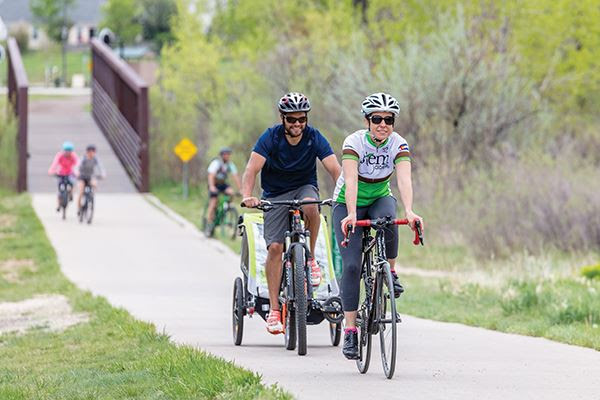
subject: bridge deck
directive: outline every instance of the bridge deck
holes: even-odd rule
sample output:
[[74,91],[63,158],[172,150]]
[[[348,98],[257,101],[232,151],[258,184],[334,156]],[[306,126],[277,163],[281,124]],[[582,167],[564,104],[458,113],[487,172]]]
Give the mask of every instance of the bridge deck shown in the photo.
[[80,157],[84,154],[86,146],[91,143],[96,144],[98,156],[104,166],[107,173],[107,179],[100,183],[100,191],[106,193],[135,193],[135,189],[119,160],[91,116],[89,96],[74,96],[70,97],[30,99],[28,150],[29,154],[28,167],[28,188],[30,192],[38,193],[43,192],[54,192],[56,188],[55,180],[50,178],[46,173],[56,152],[60,149],[64,140],[71,140],[75,145],[75,151]]

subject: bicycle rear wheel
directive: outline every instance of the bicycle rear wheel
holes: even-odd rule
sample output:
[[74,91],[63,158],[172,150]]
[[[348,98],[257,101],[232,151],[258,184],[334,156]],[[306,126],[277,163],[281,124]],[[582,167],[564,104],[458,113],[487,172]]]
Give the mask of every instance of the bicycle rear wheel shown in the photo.
[[298,246],[293,249],[294,257],[294,282],[295,310],[297,334],[297,345],[298,355],[305,355],[307,352],[307,335],[306,330],[307,320],[307,284],[306,280],[304,251]]
[[234,283],[233,297],[232,312],[232,326],[233,340],[235,345],[241,345],[242,340],[243,336],[244,320],[245,309],[244,308],[244,290],[243,283],[241,278],[237,277]]
[[395,370],[397,343],[397,322],[396,303],[393,286],[393,280],[389,264],[386,262],[383,267],[382,271],[378,273],[377,277],[378,283],[377,287],[376,306],[376,316],[379,329],[381,357],[384,373],[388,379],[392,378]]

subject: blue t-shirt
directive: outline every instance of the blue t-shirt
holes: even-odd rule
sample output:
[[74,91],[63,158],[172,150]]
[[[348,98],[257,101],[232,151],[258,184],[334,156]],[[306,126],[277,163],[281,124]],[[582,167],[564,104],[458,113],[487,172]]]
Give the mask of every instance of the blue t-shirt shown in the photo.
[[328,141],[317,129],[307,126],[299,143],[294,146],[290,145],[286,139],[283,125],[279,124],[267,129],[259,138],[253,150],[267,159],[261,171],[261,181],[264,198],[276,196],[296,189],[308,183],[317,187],[316,158],[323,159],[334,153]]

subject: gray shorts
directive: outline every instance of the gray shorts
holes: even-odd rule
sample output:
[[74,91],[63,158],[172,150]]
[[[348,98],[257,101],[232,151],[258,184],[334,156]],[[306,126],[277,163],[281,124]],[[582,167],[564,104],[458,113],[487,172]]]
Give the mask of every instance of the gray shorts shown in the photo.
[[[267,212],[263,213],[264,219],[264,237],[267,247],[273,243],[284,243],[285,236],[285,232],[289,230],[289,208],[282,206],[276,207]],[[319,199],[318,189],[312,185],[308,184],[302,186],[299,188],[274,197],[265,198],[265,200],[271,201],[280,200],[301,200],[307,198]]]

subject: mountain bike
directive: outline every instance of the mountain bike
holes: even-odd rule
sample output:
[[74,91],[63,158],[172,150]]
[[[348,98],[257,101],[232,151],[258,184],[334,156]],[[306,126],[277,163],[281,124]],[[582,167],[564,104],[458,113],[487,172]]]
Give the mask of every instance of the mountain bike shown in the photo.
[[232,196],[220,193],[212,224],[208,224],[208,201],[207,201],[202,219],[202,224],[201,228],[207,237],[213,237],[217,227],[220,227],[222,236],[235,239],[237,235],[237,227],[239,215],[237,209],[232,203]]
[[[310,232],[303,227],[301,215],[301,207],[308,204],[332,205],[332,200],[303,200],[261,201],[257,208],[267,212],[276,207],[287,207],[289,211],[289,230],[285,233],[282,274],[279,299],[284,330],[285,345],[286,349],[291,350],[297,349],[298,355],[307,355],[307,335],[306,330],[307,324],[317,324],[326,318],[330,324],[330,332],[332,345],[336,346],[339,342],[339,337],[341,333],[341,322],[343,318],[341,300],[335,295],[322,302],[313,297],[313,287],[310,283],[310,268],[306,260],[312,257],[309,246],[310,240]],[[241,279],[234,290],[234,339],[236,344],[241,344],[242,325],[244,310],[255,307],[247,307],[247,300],[243,296]],[[259,309],[263,313],[266,320],[266,311]],[[264,300],[268,305],[268,299]]]
[[72,184],[69,176],[57,175],[59,179],[58,187],[59,193],[58,192],[59,205],[59,209],[62,213],[62,220],[66,219],[66,209],[71,198],[72,188]]
[[93,188],[89,179],[84,179],[84,190],[83,194],[82,205],[79,211],[79,220],[81,224],[84,220],[89,224],[91,224],[93,218],[94,208],[94,192]]
[[[356,220],[356,227],[372,228],[363,230],[362,247],[362,258],[360,300],[356,323],[358,331],[359,345],[359,357],[356,362],[359,372],[365,374],[369,367],[371,355],[372,335],[379,334],[381,358],[385,376],[389,379],[393,377],[396,361],[397,333],[397,323],[402,322],[396,310],[396,303],[393,286],[393,279],[389,263],[386,258],[384,230],[393,225],[408,225],[408,219],[393,219],[389,217],[383,217],[373,220]],[[423,244],[423,236],[419,221],[415,225],[415,237],[413,244]],[[340,245],[346,247],[349,241],[348,236],[352,230],[349,225],[345,238]],[[376,232],[372,236],[372,230]]]

